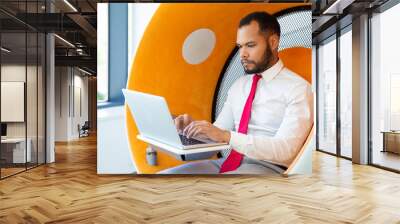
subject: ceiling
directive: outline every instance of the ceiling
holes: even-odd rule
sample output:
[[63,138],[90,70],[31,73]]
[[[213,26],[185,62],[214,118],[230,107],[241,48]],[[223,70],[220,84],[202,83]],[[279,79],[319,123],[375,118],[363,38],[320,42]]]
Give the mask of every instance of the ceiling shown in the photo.
[[370,12],[377,12],[377,10],[386,4],[395,0],[312,0],[313,8],[312,28],[313,44],[316,44],[329,37],[336,33],[336,32],[351,24],[354,17],[357,17],[362,14]]
[[56,66],[78,66],[95,75],[97,66],[96,59],[97,54],[96,50],[97,36],[96,32],[97,26],[97,0],[47,0],[47,5],[45,0],[0,0],[0,24],[2,32],[1,42],[4,47],[11,50],[2,60],[14,61],[25,60],[25,55],[28,60],[36,60],[37,51],[44,49],[44,43],[40,42],[43,38],[39,33],[48,32],[52,32],[56,34],[55,43]]

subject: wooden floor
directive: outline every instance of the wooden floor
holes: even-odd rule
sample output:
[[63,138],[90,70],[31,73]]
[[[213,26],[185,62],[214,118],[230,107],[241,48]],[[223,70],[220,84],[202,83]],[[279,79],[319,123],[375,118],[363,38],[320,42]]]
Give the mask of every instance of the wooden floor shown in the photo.
[[24,166],[24,168],[19,168],[20,167],[16,168],[1,168],[1,178],[3,178],[17,173],[22,172],[26,170]]
[[400,223],[400,175],[372,167],[353,165],[348,161],[318,152],[314,156],[314,172],[312,176],[282,177],[254,176],[188,176],[182,177],[113,175],[115,176],[97,176],[96,171],[96,140],[94,136],[80,141],[56,145],[56,163],[39,167],[0,181],[0,223],[185,223],[362,223]]

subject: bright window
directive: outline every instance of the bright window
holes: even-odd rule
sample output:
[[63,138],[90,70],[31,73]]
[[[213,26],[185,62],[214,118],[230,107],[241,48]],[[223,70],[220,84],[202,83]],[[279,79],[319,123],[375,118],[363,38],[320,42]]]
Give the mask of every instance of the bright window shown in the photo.
[[318,112],[318,144],[318,148],[321,150],[332,153],[336,153],[336,41],[335,37],[332,37],[332,40],[320,45],[318,49],[318,103],[319,107]]
[[[371,20],[372,36],[371,38],[372,42],[371,54],[372,64],[371,82],[372,94],[371,106],[372,134],[372,163],[398,170],[400,170],[400,156],[394,152],[388,148],[394,148],[399,147],[395,144],[394,147],[388,147],[394,140],[383,139],[383,132],[400,131],[400,66],[399,59],[400,46],[398,41],[400,37],[397,27],[400,20],[400,4],[399,4],[381,13],[373,15]],[[389,136],[390,132],[385,134]],[[384,146],[383,142],[388,145]]]
[[108,100],[108,59],[108,3],[100,3],[96,5],[98,10],[97,21],[97,79],[97,102],[104,102]]
[[341,133],[341,155],[351,158],[352,156],[352,31],[350,30],[340,36],[340,111]]

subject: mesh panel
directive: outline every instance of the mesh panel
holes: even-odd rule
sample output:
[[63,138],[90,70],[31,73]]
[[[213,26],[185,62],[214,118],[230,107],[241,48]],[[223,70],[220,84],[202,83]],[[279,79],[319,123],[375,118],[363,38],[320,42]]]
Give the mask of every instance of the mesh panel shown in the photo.
[[296,47],[301,47],[312,48],[312,15],[310,10],[305,11],[299,11],[286,14],[278,17],[278,21],[281,27],[281,38],[279,47],[279,51],[287,48]]
[[224,75],[218,90],[217,102],[216,103],[215,117],[217,118],[218,114],[221,112],[223,105],[226,100],[228,90],[237,79],[245,74],[243,67],[240,61],[239,52],[238,50],[233,57]]
[[[311,10],[304,10],[302,11],[297,11],[285,14],[277,18],[280,24],[281,28],[281,36],[280,40],[279,51],[287,48],[296,47],[301,47],[312,48],[312,22]],[[222,109],[223,105],[226,100],[228,90],[237,79],[241,76],[246,75],[240,62],[239,52],[237,51],[233,57],[223,76],[218,90],[218,94],[216,99],[215,118],[217,118]],[[222,153],[225,158],[229,154],[230,150],[226,150]]]

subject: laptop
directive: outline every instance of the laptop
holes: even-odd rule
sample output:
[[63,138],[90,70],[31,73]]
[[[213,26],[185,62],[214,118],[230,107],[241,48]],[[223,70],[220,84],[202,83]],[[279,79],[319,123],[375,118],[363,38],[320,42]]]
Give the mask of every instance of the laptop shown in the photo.
[[219,143],[204,139],[194,138],[190,138],[190,139],[179,133],[175,126],[174,121],[164,98],[163,97],[130,90],[122,89],[123,93],[125,97],[125,101],[129,107],[132,115],[133,116],[140,134],[145,137],[152,139],[179,149],[189,149],[214,146],[229,145],[225,143]]

